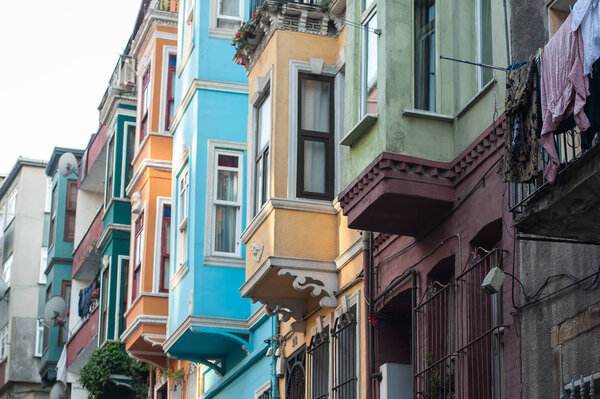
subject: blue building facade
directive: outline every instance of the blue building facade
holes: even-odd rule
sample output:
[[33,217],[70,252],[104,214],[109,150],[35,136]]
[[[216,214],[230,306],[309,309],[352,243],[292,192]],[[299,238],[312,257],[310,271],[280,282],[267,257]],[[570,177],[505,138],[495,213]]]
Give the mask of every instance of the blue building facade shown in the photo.
[[209,368],[198,391],[202,398],[220,398],[247,397],[271,391],[274,358],[265,356],[277,327],[276,320],[268,316],[264,308],[241,297],[239,289],[244,282],[246,249],[240,239],[245,223],[247,187],[245,174],[248,155],[246,143],[248,99],[247,79],[243,69],[232,62],[231,39],[249,13],[249,2],[240,1],[239,9],[216,7],[222,3],[212,0],[185,0],[180,5],[178,36],[178,57],[175,103],[177,111],[171,126],[173,134],[172,241],[169,301],[169,319],[164,349],[174,358],[202,364]]
[[[58,170],[58,161],[63,154],[71,152],[79,162],[83,154],[82,150],[55,147],[46,168],[48,179],[46,207],[47,217],[47,226],[42,251],[46,250],[46,268],[43,272],[46,280],[45,301],[54,296],[62,296],[69,307],[71,297],[71,281],[77,193],[77,173],[64,177]],[[68,339],[68,328],[56,326],[51,328],[39,326],[44,329],[41,357],[40,377],[44,386],[52,385],[56,380],[56,367],[63,348]],[[39,352],[39,347],[35,350]]]

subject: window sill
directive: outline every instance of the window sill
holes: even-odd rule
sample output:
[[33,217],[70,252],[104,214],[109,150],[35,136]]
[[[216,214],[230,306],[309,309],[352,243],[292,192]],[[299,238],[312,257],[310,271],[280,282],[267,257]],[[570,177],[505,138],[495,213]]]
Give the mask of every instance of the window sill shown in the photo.
[[236,257],[218,256],[213,255],[211,256],[204,256],[204,264],[208,266],[227,267],[234,268],[238,268],[245,269],[245,260],[240,257]]
[[367,133],[372,126],[377,122],[378,116],[377,114],[366,114],[348,133],[341,141],[340,144],[346,146],[351,146],[360,139],[363,135]]
[[176,272],[173,276],[170,282],[170,290],[173,290],[179,283],[188,272],[188,268],[187,261],[184,265],[180,266]]
[[233,31],[224,29],[213,28],[209,30],[209,36],[210,38],[221,39],[233,40],[234,37],[237,31],[237,30]]
[[427,111],[423,110],[413,109],[405,109],[403,112],[403,116],[408,117],[413,117],[422,118],[452,123],[455,119],[454,116]]
[[194,48],[193,38],[192,42],[187,48],[183,50],[184,52],[182,58],[181,65],[180,67],[178,62],[178,65],[177,76],[180,77],[187,64],[188,61]]

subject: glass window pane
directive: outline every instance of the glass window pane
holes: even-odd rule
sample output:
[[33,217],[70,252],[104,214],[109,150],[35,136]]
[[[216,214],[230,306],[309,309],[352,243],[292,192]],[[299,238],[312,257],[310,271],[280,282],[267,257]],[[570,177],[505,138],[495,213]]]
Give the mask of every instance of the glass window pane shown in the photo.
[[308,192],[325,194],[326,189],[325,178],[326,148],[325,142],[305,140],[304,145],[304,190]]
[[375,12],[367,24],[367,30],[365,34],[367,38],[366,43],[367,48],[366,53],[367,58],[366,63],[366,85],[367,107],[367,112],[373,114],[377,113],[377,45],[378,36],[372,31],[377,28],[377,15]]
[[227,201],[237,201],[237,195],[238,197],[237,188],[237,172],[220,170],[218,171],[217,192],[217,199]]
[[263,102],[258,111],[258,132],[257,149],[260,151],[266,147],[270,140],[271,132],[271,98],[269,94]]
[[259,159],[256,164],[256,203],[255,210],[257,213],[263,203],[263,199],[262,195],[263,189],[263,178],[262,159]]
[[330,110],[330,83],[321,81],[306,79],[301,79],[301,107],[302,111],[301,120],[301,129],[322,132],[329,132]]
[[220,166],[237,168],[238,166],[238,162],[239,158],[237,156],[227,155],[218,155],[218,165]]
[[217,28],[231,30],[235,30],[239,29],[240,25],[240,21],[236,20],[232,20],[221,18],[220,17],[217,21]]
[[239,17],[239,0],[221,0],[220,15]]
[[237,207],[224,206],[216,205],[215,230],[215,251],[230,253],[235,253],[236,229],[236,221]]

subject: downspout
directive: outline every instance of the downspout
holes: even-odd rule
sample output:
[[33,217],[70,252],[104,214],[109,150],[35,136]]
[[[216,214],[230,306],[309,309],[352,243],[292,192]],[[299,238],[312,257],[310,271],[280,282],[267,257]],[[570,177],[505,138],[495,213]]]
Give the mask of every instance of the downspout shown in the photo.
[[375,399],[375,393],[373,381],[373,370],[375,366],[374,351],[374,328],[372,322],[373,313],[372,294],[372,245],[373,237],[371,232],[363,231],[362,236],[364,274],[365,299],[367,306],[367,319],[365,325],[365,332],[368,341],[366,353],[368,360],[366,386],[367,394],[369,399]]
[[[271,341],[270,345],[273,350],[273,354],[271,357],[271,364],[272,362],[271,373],[272,399],[280,399],[279,385],[279,381],[276,375],[277,362],[277,358],[275,355],[277,347],[276,341]],[[279,334],[278,316],[271,316],[272,326],[272,336],[276,338]]]

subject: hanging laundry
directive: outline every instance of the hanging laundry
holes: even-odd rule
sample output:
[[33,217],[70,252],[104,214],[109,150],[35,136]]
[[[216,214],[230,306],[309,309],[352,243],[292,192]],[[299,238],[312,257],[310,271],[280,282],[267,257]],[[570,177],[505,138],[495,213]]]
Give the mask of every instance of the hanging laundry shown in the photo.
[[541,96],[543,125],[541,135],[542,145],[549,155],[549,162],[546,169],[545,176],[550,183],[554,183],[559,167],[559,161],[554,140],[554,134],[561,121],[573,114],[576,123],[582,132],[591,127],[588,118],[584,111],[586,99],[589,94],[589,84],[588,79],[583,72],[583,46],[581,30],[571,31],[572,14],[569,14],[566,20],[558,31],[547,44],[541,54]]
[[585,75],[589,75],[593,65],[600,57],[600,0],[578,0],[572,10],[571,30],[575,32],[580,26],[583,43],[583,50],[584,56],[583,63]]
[[530,181],[538,172],[538,137],[541,126],[541,116],[539,110],[538,70],[536,62],[532,61],[515,69],[509,68],[507,75],[505,106],[506,119],[505,134],[504,177],[505,181],[518,182]]
[[590,94],[587,99],[585,110],[591,125],[587,131],[581,133],[581,143],[582,149],[586,150],[590,148],[594,145],[593,140],[597,133],[600,132],[600,61],[596,61],[592,67],[589,77],[589,90]]

